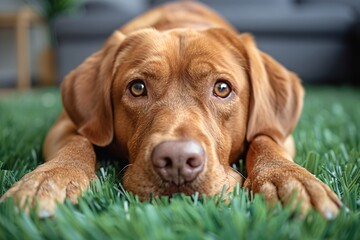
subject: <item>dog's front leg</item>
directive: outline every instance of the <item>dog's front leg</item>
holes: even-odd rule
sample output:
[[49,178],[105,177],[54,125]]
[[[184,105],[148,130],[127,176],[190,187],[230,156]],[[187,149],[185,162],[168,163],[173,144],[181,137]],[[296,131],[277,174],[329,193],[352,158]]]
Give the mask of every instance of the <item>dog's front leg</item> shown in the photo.
[[37,201],[39,208],[39,216],[53,215],[57,202],[63,202],[65,198],[69,198],[71,201],[76,202],[78,197],[89,184],[91,179],[96,179],[95,171],[96,157],[93,146],[89,140],[84,137],[77,134],[74,125],[66,115],[62,114],[49,133],[44,145],[44,150],[46,162],[27,174],[10,188],[0,200],[13,196],[18,205],[25,208],[32,207]]
[[306,213],[311,206],[317,210],[327,218],[333,218],[337,214],[342,203],[335,194],[331,191],[329,187],[319,180],[304,168],[293,162],[291,158],[285,150],[269,137],[265,136],[258,136],[251,142],[247,156],[246,163],[248,177],[243,186],[251,189],[256,193],[260,193],[264,194],[266,201],[272,203],[280,201],[284,204],[292,203],[294,207],[299,204],[302,212]]

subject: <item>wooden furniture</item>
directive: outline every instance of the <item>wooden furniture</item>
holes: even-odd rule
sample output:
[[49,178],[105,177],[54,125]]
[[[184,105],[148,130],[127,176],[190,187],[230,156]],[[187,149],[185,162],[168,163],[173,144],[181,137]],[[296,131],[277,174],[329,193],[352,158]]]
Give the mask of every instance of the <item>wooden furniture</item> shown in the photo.
[[18,89],[27,89],[31,87],[30,61],[29,51],[30,47],[29,34],[31,25],[35,23],[43,23],[42,18],[27,6],[23,6],[18,11],[10,13],[0,13],[0,27],[10,27],[15,28],[16,40],[17,76],[18,74],[17,85]]

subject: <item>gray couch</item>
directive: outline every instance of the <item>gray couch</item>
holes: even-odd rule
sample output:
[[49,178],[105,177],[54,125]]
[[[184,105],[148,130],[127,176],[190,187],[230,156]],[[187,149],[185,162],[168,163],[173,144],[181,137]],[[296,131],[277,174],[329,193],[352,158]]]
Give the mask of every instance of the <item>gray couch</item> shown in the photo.
[[[298,73],[305,83],[359,83],[360,55],[360,0],[354,0],[221,0],[203,0],[203,2],[215,9],[241,32],[249,32],[254,35],[260,49],[268,53],[288,68]],[[100,0],[86,2],[80,12],[75,15],[59,17],[55,22],[55,31],[57,40],[58,80],[60,81],[70,70],[74,68],[93,52],[100,48],[104,41],[112,31],[137,15],[150,8],[167,1],[161,0]]]

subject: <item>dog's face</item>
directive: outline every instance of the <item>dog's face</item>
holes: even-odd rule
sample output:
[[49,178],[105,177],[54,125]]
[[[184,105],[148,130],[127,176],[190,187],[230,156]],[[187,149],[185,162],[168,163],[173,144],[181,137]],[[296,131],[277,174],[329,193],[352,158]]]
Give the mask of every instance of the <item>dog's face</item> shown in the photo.
[[245,143],[262,134],[270,136],[281,145],[294,126],[302,105],[297,105],[301,96],[298,81],[291,81],[297,78],[268,56],[258,51],[250,36],[244,35],[240,37],[233,33],[219,29],[197,30],[174,30],[163,32],[147,29],[125,36],[115,31],[103,48],[89,58],[80,66],[65,78],[62,88],[62,94],[65,111],[78,127],[78,132],[86,137],[95,145],[106,146],[112,143],[129,161],[123,181],[125,188],[139,195],[142,200],[152,195],[171,195],[178,192],[190,194],[196,192],[212,195],[221,192],[225,184],[229,191],[238,183],[242,182],[241,177],[230,166],[236,162],[245,149]]
[[[214,38],[206,31],[187,31],[177,30],[161,33],[154,30],[137,32],[124,40],[114,65],[114,77],[111,91],[114,115],[114,139],[116,143],[128,157],[130,164],[125,172],[124,187],[145,199],[151,193],[158,195],[170,195],[176,192],[214,194],[220,192],[224,185],[231,190],[241,180],[240,175],[234,172],[230,166],[237,160],[244,147],[249,101],[249,85],[245,70],[241,64],[241,55],[228,48],[225,43]],[[177,167],[176,164],[185,164]]]

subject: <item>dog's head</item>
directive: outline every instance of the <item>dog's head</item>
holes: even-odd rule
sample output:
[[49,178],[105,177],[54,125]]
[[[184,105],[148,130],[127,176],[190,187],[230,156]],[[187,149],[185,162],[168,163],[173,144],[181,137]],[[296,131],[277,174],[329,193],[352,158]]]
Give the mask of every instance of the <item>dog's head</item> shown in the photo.
[[246,143],[259,135],[268,135],[281,145],[294,127],[301,112],[303,92],[297,77],[268,56],[257,49],[251,37],[247,34],[239,36],[221,29],[195,30],[180,29],[162,32],[151,29],[144,29],[126,36],[116,31],[109,39],[101,50],[94,54],[66,77],[62,86],[62,96],[65,110],[78,128],[78,132],[97,146],[106,146],[112,143],[130,161],[123,180],[125,188],[145,199],[152,193],[156,195],[170,195],[177,192],[191,193],[198,192],[211,195],[220,192],[225,184],[230,191],[242,179],[231,167],[245,151]]

